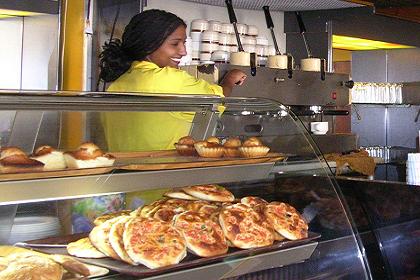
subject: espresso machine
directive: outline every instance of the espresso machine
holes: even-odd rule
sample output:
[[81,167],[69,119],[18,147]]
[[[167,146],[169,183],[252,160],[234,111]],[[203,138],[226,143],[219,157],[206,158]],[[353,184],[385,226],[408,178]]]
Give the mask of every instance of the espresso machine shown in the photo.
[[[235,68],[244,71],[248,76],[246,82],[241,86],[234,87],[231,97],[256,97],[269,99],[277,101],[288,107],[296,116],[310,134],[323,154],[335,152],[340,153],[357,149],[357,135],[351,134],[351,120],[349,90],[353,83],[346,74],[326,73],[322,80],[320,72],[314,72],[295,70],[291,79],[287,70],[258,67],[255,76],[251,75],[251,69],[248,67],[225,64],[215,64],[216,80],[221,80],[228,71]],[[230,128],[237,131],[228,133],[225,127],[225,133],[233,135],[253,134],[260,136],[267,136],[271,130],[286,128],[272,126],[268,120],[264,121],[260,116],[258,122],[261,126],[258,131],[244,131],[242,127]],[[311,124],[317,122],[328,122],[328,131],[324,134],[314,134],[311,130]],[[289,152],[293,152],[293,147],[289,147]],[[299,136],[290,135],[298,140]],[[212,73],[208,69],[202,72]],[[286,140],[285,142],[294,143]],[[249,122],[252,123],[252,117]]]

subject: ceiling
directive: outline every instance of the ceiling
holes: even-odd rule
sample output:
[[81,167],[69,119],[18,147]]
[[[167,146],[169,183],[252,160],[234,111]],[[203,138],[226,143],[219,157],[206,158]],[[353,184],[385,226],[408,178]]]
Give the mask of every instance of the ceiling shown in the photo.
[[[263,6],[268,5],[272,11],[294,11],[315,10],[336,9],[345,8],[360,7],[361,5],[357,3],[352,3],[344,1],[336,0],[257,0],[232,0],[233,6],[235,8],[261,10]],[[226,5],[224,0],[183,0],[185,1],[218,6],[226,6]]]

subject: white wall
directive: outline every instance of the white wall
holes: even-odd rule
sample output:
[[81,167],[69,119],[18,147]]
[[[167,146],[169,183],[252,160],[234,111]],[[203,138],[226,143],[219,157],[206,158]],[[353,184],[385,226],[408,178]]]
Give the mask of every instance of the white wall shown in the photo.
[[0,20],[0,38],[5,41],[0,46],[0,89],[55,89],[57,78],[57,59],[58,57],[56,49],[58,45],[58,15],[40,15],[29,17],[17,17]]
[[41,16],[25,17],[24,26],[23,53],[22,89],[55,89],[57,76],[57,67],[58,27],[58,15],[39,15]]
[[0,45],[0,89],[19,89],[21,84],[21,57],[22,47],[23,17],[17,17],[15,18],[10,18],[0,19],[0,37],[2,41]]
[[[229,22],[228,12],[226,7],[215,6],[200,4],[177,0],[148,0],[146,9],[162,9],[174,13],[183,19],[187,23],[189,31],[191,20],[201,18],[209,20],[216,20],[224,22]],[[235,14],[238,22],[250,25],[256,25],[259,30],[259,34],[265,36],[269,39],[270,45],[273,45],[270,31],[267,29],[263,10],[255,10],[235,9]],[[284,12],[276,12],[272,11],[271,15],[273,19],[275,35],[280,51],[285,53],[286,47],[286,37],[284,33]]]

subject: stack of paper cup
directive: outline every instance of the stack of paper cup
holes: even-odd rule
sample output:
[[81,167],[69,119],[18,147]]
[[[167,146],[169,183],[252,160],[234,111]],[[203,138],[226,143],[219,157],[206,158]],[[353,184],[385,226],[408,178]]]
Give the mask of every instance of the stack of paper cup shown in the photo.
[[192,58],[191,64],[199,64],[200,56],[200,47],[202,32],[206,31],[209,27],[209,23],[207,20],[203,19],[194,19],[191,23],[191,30],[190,34],[191,40],[191,60]]
[[407,183],[409,184],[416,185],[420,185],[420,153],[408,153],[408,159],[406,163],[406,175]]

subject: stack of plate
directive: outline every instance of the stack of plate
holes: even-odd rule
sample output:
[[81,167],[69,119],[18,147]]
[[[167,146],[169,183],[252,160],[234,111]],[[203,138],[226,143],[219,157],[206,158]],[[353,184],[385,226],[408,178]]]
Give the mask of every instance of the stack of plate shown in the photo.
[[13,244],[17,242],[21,242],[25,241],[49,237],[56,236],[60,234],[61,228],[59,220],[57,217],[49,216],[23,216],[19,217],[16,217],[13,224],[8,242],[9,244]]

